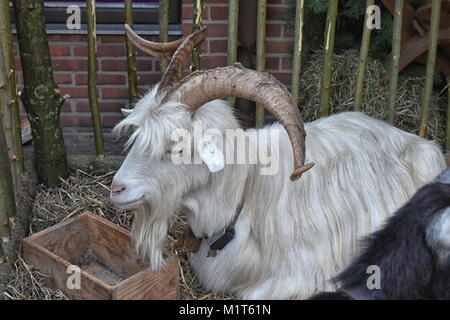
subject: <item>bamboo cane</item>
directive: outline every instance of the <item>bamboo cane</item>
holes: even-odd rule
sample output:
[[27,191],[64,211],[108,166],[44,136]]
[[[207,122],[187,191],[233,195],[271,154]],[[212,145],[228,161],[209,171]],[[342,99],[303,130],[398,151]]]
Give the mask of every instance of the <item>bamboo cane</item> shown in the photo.
[[[136,62],[136,58],[134,48],[130,40],[125,36],[126,42],[127,61],[128,77],[129,101],[130,104],[135,104],[137,97],[137,83]],[[132,0],[125,0],[125,23],[132,27],[133,27],[133,17]]]
[[105,152],[104,149],[104,142],[102,130],[102,125],[97,92],[97,84],[96,80],[97,76],[97,62],[96,58],[97,52],[96,25],[96,0],[87,0],[87,16],[88,38],[88,83],[89,89],[88,93],[94,130],[96,150],[98,156],[103,157]]
[[448,79],[448,95],[447,100],[448,98],[447,111],[447,116],[446,133],[446,148],[449,154],[450,154],[450,76]]
[[393,33],[392,48],[392,60],[391,62],[392,66],[391,70],[389,91],[388,110],[388,117],[387,119],[389,123],[393,124],[395,120],[396,110],[396,103],[398,83],[399,63],[401,47],[401,38],[402,22],[403,12],[404,0],[395,0],[394,19]]
[[[228,23],[228,38],[227,51],[228,55],[227,64],[230,65],[234,64],[237,60],[237,53],[238,31],[238,20],[239,4],[239,0],[229,0],[228,8],[229,12]],[[236,97],[229,97],[228,100],[231,106],[235,106]]]
[[[5,132],[2,124],[4,119],[2,113],[0,113],[0,237],[10,237],[9,217],[16,217],[15,198],[13,179],[9,158],[9,154]],[[0,50],[0,110],[3,110],[7,101],[4,97],[8,95],[7,79],[9,70],[4,63],[5,59],[3,50]]]
[[[169,15],[169,0],[160,0],[159,3],[159,40],[161,43],[164,42],[168,42],[168,37]],[[161,58],[160,63],[161,75],[163,75],[168,65],[168,60],[165,58]]]
[[355,90],[354,99],[354,111],[360,111],[362,106],[364,85],[364,81],[366,74],[371,34],[371,29],[366,25],[371,16],[368,10],[370,6],[374,5],[375,0],[367,0],[366,5],[366,12],[364,24],[363,29],[363,35],[362,37],[360,54],[358,71]]
[[[267,0],[258,0],[257,19],[257,30],[256,53],[256,67],[258,71],[265,71],[265,49],[266,27],[267,4]],[[264,126],[264,120],[265,110],[261,105],[256,105],[255,123],[257,128]]]
[[334,48],[335,33],[336,27],[336,23],[338,11],[338,0],[330,0],[328,6],[326,22],[325,39],[324,44],[325,50],[323,70],[321,86],[320,114],[320,116],[327,116],[329,113],[329,100],[331,83],[332,71],[332,67]]
[[299,0],[296,5],[295,28],[294,48],[293,57],[293,63],[292,74],[291,89],[292,95],[297,106],[299,102],[299,86],[301,66],[302,50],[303,29],[304,19],[304,0]]
[[431,23],[429,31],[428,56],[427,58],[426,77],[424,91],[422,97],[421,106],[421,110],[420,127],[419,134],[421,137],[425,137],[427,132],[427,127],[429,118],[431,98],[433,87],[434,76],[436,65],[436,60],[438,37],[440,21],[441,5],[441,0],[433,0],[432,4]]
[[[193,6],[193,15],[192,32],[194,32],[198,30],[202,27],[203,5],[203,0],[195,0]],[[200,62],[201,52],[201,44],[198,48],[194,48],[192,55],[192,69],[193,71],[200,70],[201,66],[201,60]]]
[[11,31],[11,20],[8,0],[0,0],[0,33],[2,36],[0,46],[3,51],[4,63],[4,67],[7,73],[6,85],[8,86],[8,93],[4,98],[6,102],[2,111],[4,115],[5,134],[10,152],[9,154],[11,163],[15,192],[17,188],[19,177],[24,171],[24,164],[20,122],[20,114],[18,101],[16,91],[15,65],[13,47],[13,39]]

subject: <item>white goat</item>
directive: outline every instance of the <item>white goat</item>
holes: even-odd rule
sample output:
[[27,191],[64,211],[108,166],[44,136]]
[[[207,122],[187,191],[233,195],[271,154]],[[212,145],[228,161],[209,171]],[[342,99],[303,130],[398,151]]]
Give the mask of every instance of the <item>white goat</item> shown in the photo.
[[[215,72],[207,73],[198,73],[179,86],[172,87],[168,95],[176,98],[167,99],[167,94],[161,95],[161,85],[167,81],[166,77],[145,96],[116,128],[118,133],[130,127],[135,130],[129,141],[131,147],[128,155],[114,178],[111,197],[117,207],[136,210],[133,233],[137,248],[149,257],[152,268],[158,270],[164,263],[162,254],[168,231],[168,220],[183,206],[189,225],[196,237],[209,238],[232,225],[235,231],[234,238],[214,256],[210,256],[207,241],[203,240],[199,250],[190,257],[193,269],[202,286],[217,293],[232,292],[245,299],[262,299],[306,298],[317,291],[334,290],[334,285],[327,281],[340,272],[360,250],[357,240],[377,229],[386,217],[406,202],[417,190],[445,168],[445,162],[440,150],[436,144],[359,113],[343,113],[306,124],[306,160],[315,162],[315,167],[296,182],[289,181],[289,174],[297,168],[296,155],[285,127],[277,124],[257,130],[247,130],[249,154],[256,154],[259,147],[271,144],[260,132],[278,132],[279,170],[275,175],[260,175],[261,164],[239,164],[227,163],[221,171],[212,174],[205,164],[191,164],[177,165],[170,160],[174,142],[171,137],[174,130],[181,128],[193,133],[194,122],[200,121],[205,130],[213,128],[223,133],[228,129],[240,129],[239,124],[230,107],[222,99],[200,104],[203,106],[193,111],[186,102],[195,92],[207,92],[213,78],[223,86],[222,80],[232,78],[229,74],[222,78]],[[225,139],[223,147],[213,146],[224,150],[235,150],[235,140]],[[184,91],[186,82],[194,83],[194,89],[187,95]],[[203,159],[195,144],[190,144],[191,152]],[[228,71],[237,72],[243,68],[228,67]],[[196,81],[206,75],[209,82]],[[178,48],[173,59],[177,58]]]

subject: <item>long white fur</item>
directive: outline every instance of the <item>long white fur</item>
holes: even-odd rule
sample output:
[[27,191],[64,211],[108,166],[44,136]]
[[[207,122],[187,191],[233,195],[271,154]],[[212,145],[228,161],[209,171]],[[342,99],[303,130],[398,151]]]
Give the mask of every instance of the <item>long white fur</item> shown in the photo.
[[[240,200],[244,193],[244,205],[236,226],[236,237],[215,257],[207,257],[207,246],[203,242],[200,250],[189,258],[202,287],[215,292],[234,292],[239,297],[250,299],[270,299],[305,298],[317,291],[329,291],[335,289],[329,281],[341,270],[359,250],[358,239],[376,230],[387,217],[409,199],[417,189],[439,174],[445,167],[444,157],[436,144],[359,113],[351,112],[335,115],[306,124],[306,162],[315,162],[315,166],[296,182],[288,180],[293,168],[291,144],[285,131],[279,123],[259,130],[279,130],[280,169],[277,174],[269,176],[260,175],[259,164],[251,165],[227,164],[221,172],[211,174],[204,165],[175,165],[164,155],[171,144],[169,132],[176,127],[191,130],[193,121],[201,121],[206,128],[235,129],[240,127],[230,107],[221,99],[210,102],[192,114],[179,104],[159,105],[153,90],[142,99],[131,114],[117,126],[117,133],[133,126],[136,130],[130,143],[134,143],[125,161],[113,181],[127,185],[127,192],[112,201],[119,205],[129,199],[136,200],[140,194],[143,198],[127,208],[136,209],[133,233],[138,250],[149,257],[152,267],[157,271],[163,264],[163,250],[167,235],[169,219],[182,207],[192,230],[197,236],[209,236],[225,227],[232,221]],[[250,155],[257,153],[258,130],[248,130]],[[234,142],[227,139],[226,148],[233,148]],[[244,184],[248,178],[249,186],[245,191]]]

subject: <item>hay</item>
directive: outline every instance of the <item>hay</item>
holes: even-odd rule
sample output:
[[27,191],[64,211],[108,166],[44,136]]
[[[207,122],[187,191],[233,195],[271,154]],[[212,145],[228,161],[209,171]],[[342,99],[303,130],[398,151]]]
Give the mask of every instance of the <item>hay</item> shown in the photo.
[[[352,49],[339,54],[334,54],[333,66],[332,85],[330,93],[330,114],[353,110],[355,84],[358,67],[359,54],[357,50]],[[410,133],[417,134],[419,130],[420,108],[422,91],[424,86],[425,76],[412,78],[403,77],[400,73],[397,100],[397,114],[395,126]],[[302,114],[305,121],[312,121],[319,118],[320,92],[323,57],[323,52],[315,52],[309,59],[301,74],[300,89]],[[384,120],[387,115],[387,104],[389,92],[389,83],[383,79],[384,69],[381,63],[377,60],[369,59],[365,81],[364,97],[362,111],[372,117]],[[446,110],[446,99],[433,92],[431,103],[431,112],[428,127],[428,138],[434,140],[443,145],[445,138]]]
[[[115,172],[109,172],[105,174],[96,174],[77,169],[67,179],[63,179],[59,188],[47,188],[43,186],[38,186],[30,226],[30,235],[89,210],[125,228],[130,229],[133,217],[132,212],[116,210],[109,199],[109,187]],[[28,264],[20,257],[11,267],[12,271],[12,277],[2,297],[9,300],[21,300],[25,299],[38,300],[55,300],[68,299],[63,293],[46,287],[44,283],[46,276],[40,273],[34,268]],[[187,228],[187,223],[181,214],[174,217],[171,221],[167,245],[167,251],[176,253],[180,259],[179,267],[180,275],[180,299],[224,299],[233,298],[230,296],[219,296],[206,291],[201,288],[193,273],[187,260],[188,254],[183,247],[179,246],[178,240]]]

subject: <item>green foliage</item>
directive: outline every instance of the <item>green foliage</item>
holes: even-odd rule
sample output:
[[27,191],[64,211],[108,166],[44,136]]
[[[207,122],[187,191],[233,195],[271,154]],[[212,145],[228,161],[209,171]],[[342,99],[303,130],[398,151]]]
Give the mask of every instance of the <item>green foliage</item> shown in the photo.
[[[361,40],[366,4],[366,0],[340,0],[339,14],[335,44],[335,49],[337,53],[350,48],[359,47]],[[326,16],[326,12],[328,7],[328,0],[305,0],[304,51],[307,56],[313,50],[319,49],[323,44],[323,39]],[[389,11],[380,3],[376,3],[381,7],[381,30],[373,30],[372,35],[370,49],[370,57],[380,60],[384,60],[390,54],[391,50],[393,18]],[[294,30],[295,13],[296,0],[288,0],[291,9],[286,17],[287,26],[290,30]],[[407,0],[415,8],[420,7],[424,2],[424,0]]]
[[306,1],[306,8],[316,15],[326,13],[328,6],[329,1],[327,0],[309,0],[311,1]]

